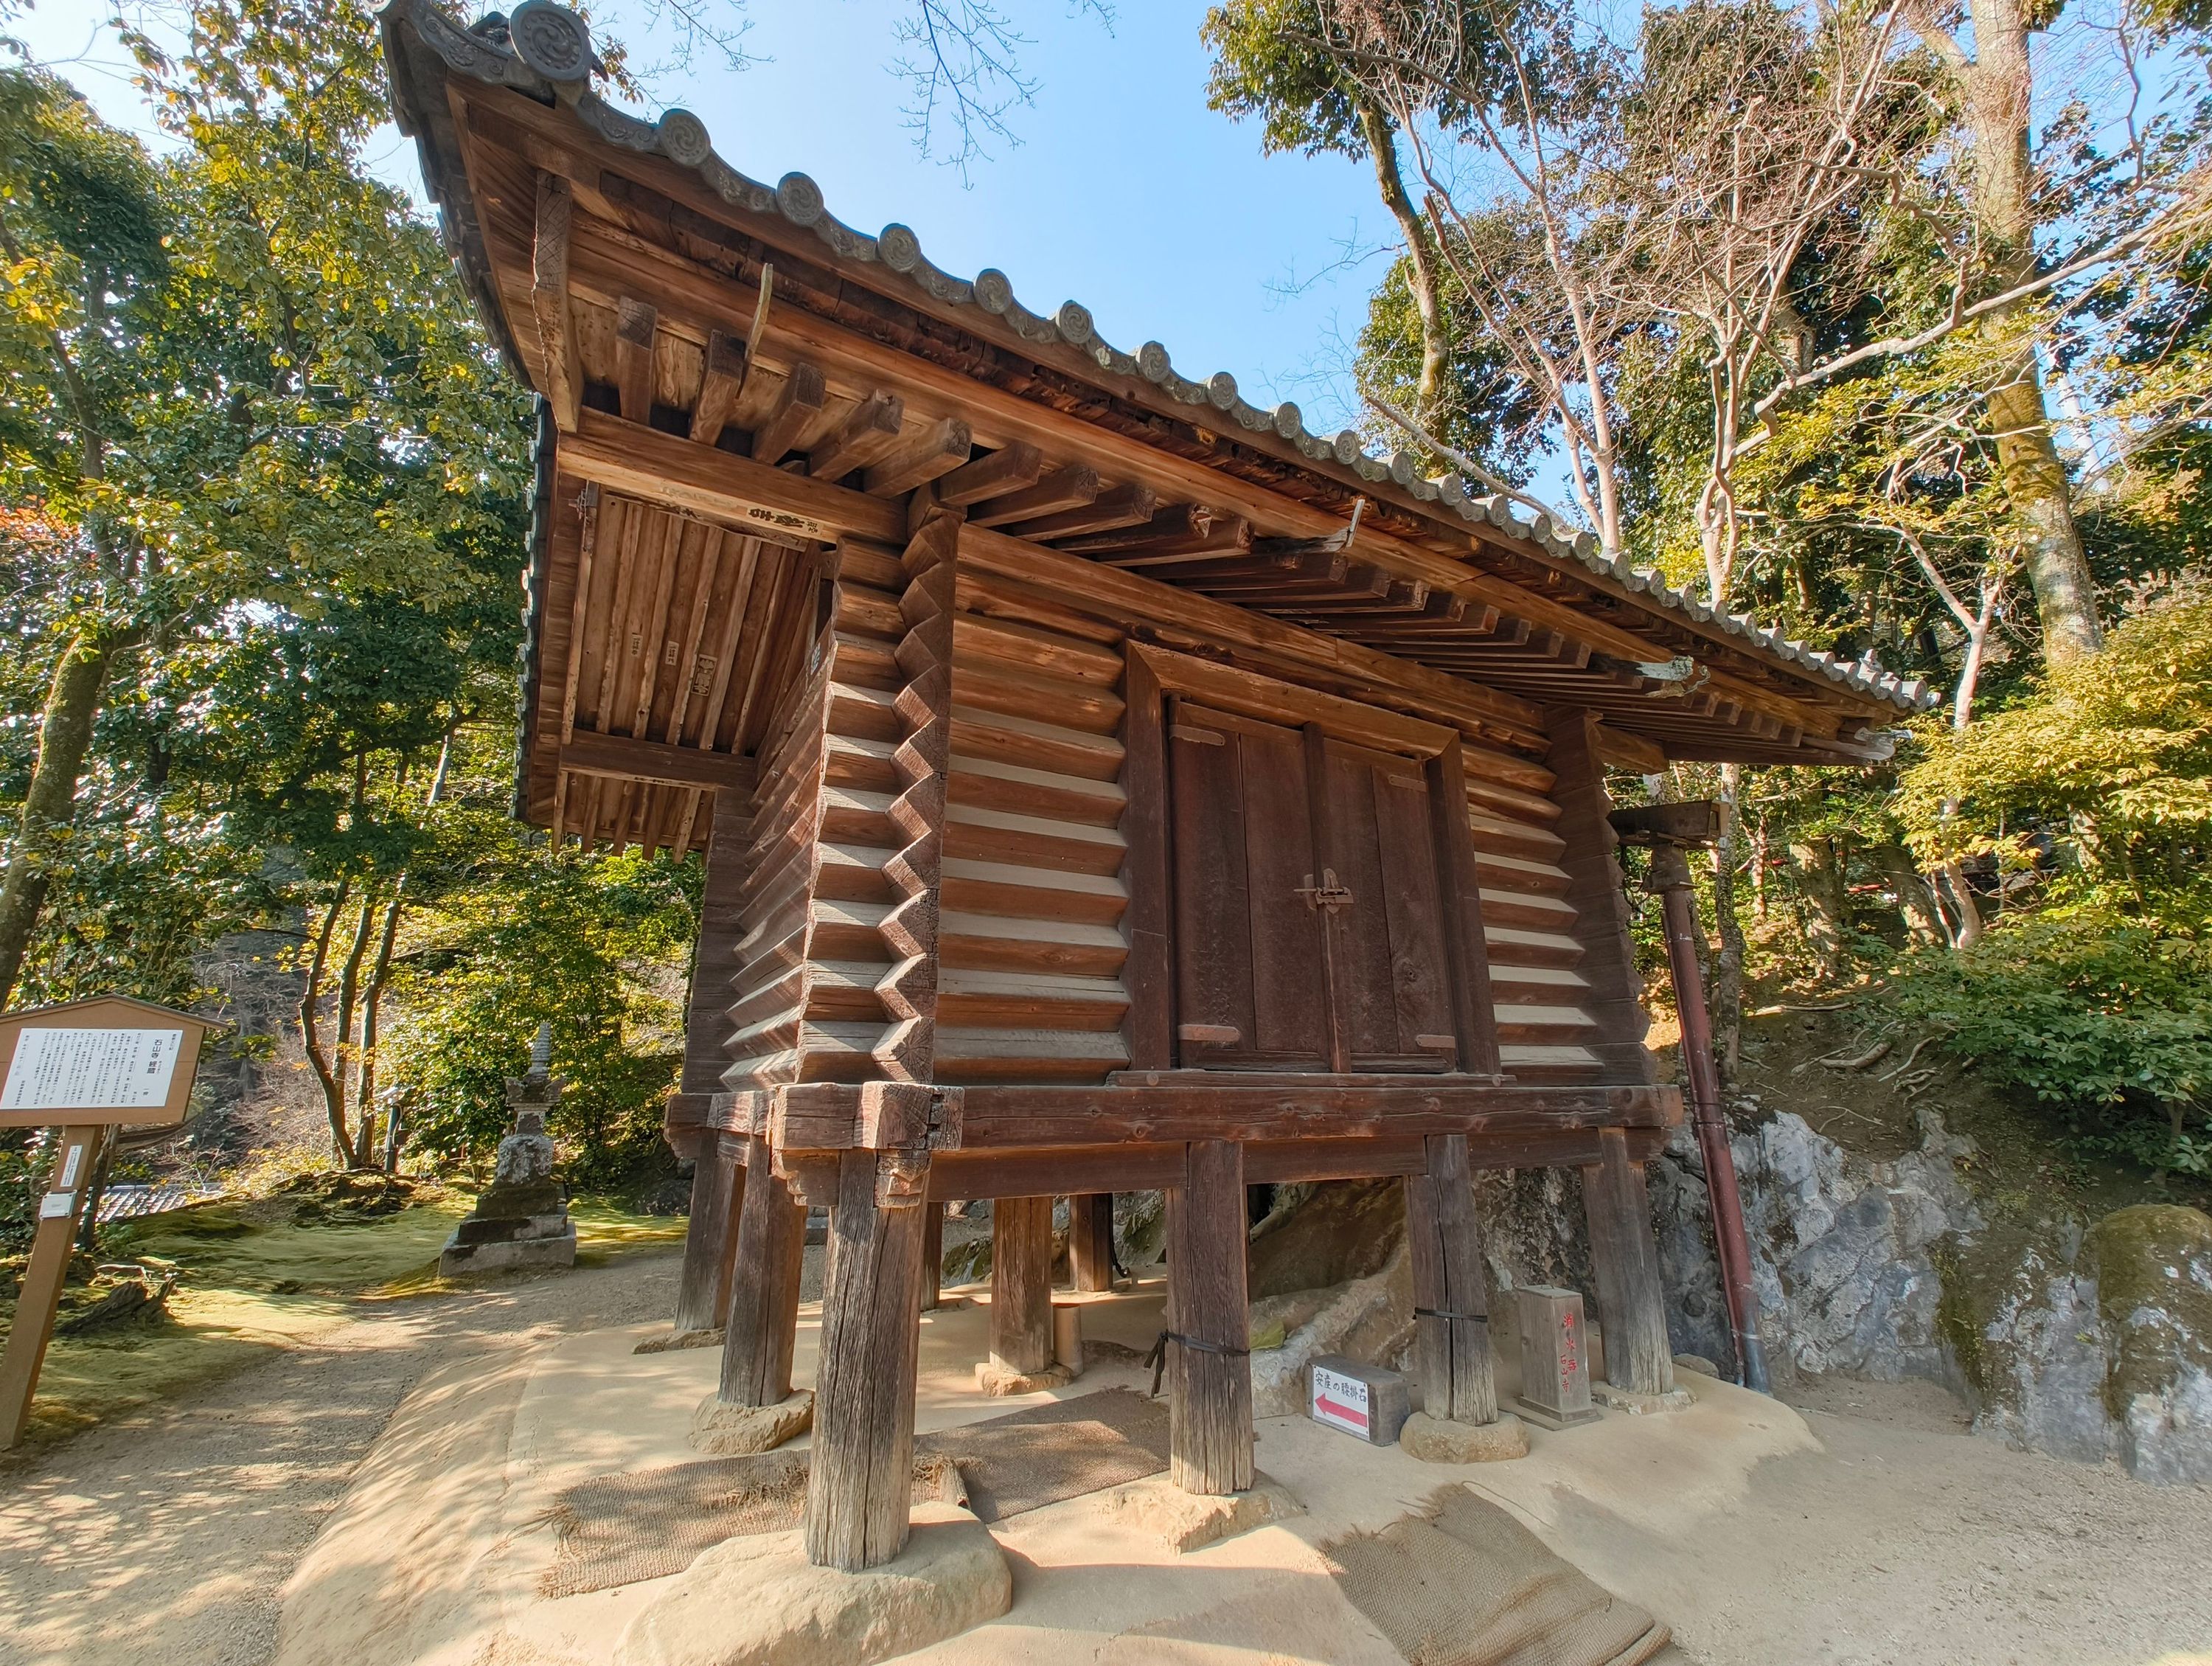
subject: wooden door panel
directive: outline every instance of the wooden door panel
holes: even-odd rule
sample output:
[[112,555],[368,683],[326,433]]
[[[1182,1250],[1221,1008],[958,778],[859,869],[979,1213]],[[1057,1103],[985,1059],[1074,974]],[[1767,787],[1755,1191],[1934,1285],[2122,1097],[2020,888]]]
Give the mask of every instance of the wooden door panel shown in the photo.
[[[1255,1031],[1252,981],[1253,956],[1246,873],[1246,844],[1240,761],[1233,737],[1218,727],[1189,722],[1170,704],[1168,746],[1173,836],[1178,1024],[1235,1031],[1245,1047]],[[1180,1050],[1186,1062],[1200,1062],[1194,1055],[1213,1051],[1185,1043]]]
[[[1295,730],[1174,700],[1167,711],[1179,1062],[1194,1067],[1435,1072],[1455,1068],[1461,1054],[1431,786],[1421,763],[1328,738],[1315,726]],[[1318,909],[1309,897],[1331,877],[1343,903]]]
[[1421,1039],[1455,1036],[1455,1030],[1437,851],[1426,781],[1408,770],[1395,769],[1374,775],[1377,832],[1390,945],[1391,976],[1399,1051],[1436,1061],[1437,1067],[1447,1067],[1455,1061],[1457,1049],[1437,1047]]
[[1237,734],[1243,769],[1256,1030],[1248,1044],[1269,1057],[1318,1059],[1324,1053],[1328,1021],[1323,990],[1319,918],[1298,893],[1316,871],[1310,828],[1309,787],[1300,735],[1285,730],[1267,735],[1255,725]]
[[1373,769],[1364,758],[1334,744],[1326,746],[1321,813],[1327,832],[1326,864],[1353,897],[1351,904],[1337,912],[1338,985],[1346,1043],[1357,1068],[1361,1060],[1399,1053],[1397,1015],[1392,991],[1391,956],[1385,885],[1377,843]]
[[1438,1043],[1454,1037],[1449,964],[1443,932],[1437,861],[1426,779],[1410,760],[1329,741],[1326,812],[1339,879],[1353,891],[1354,902],[1341,915],[1346,970],[1346,1021],[1355,1068],[1442,1070],[1456,1062],[1456,1046]]

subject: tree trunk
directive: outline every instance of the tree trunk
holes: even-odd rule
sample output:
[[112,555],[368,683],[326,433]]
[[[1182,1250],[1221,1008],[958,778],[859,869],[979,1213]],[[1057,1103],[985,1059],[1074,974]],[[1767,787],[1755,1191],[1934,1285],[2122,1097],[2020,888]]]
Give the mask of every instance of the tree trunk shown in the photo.
[[1915,944],[1942,944],[1949,941],[1935,899],[1908,852],[1901,843],[1891,841],[1871,846],[1868,854],[1896,892],[1899,912],[1906,927],[1909,940]]
[[[2094,654],[2103,646],[2091,575],[2073,511],[2070,484],[2051,433],[2033,334],[2024,304],[1992,313],[1983,325],[1984,337],[2003,350],[2004,378],[1986,397],[2001,477],[2016,526],[2041,621],[2047,659],[2055,664]],[[1970,0],[1974,58],[1954,62],[1963,82],[1972,156],[1971,176],[1974,216],[1992,255],[1992,282],[2002,290],[2031,279],[2036,271],[2034,179],[2030,146],[2032,71],[2024,0]]]
[[1359,111],[1363,135],[1370,153],[1382,202],[1396,221],[1407,242],[1411,287],[1420,324],[1422,361],[1416,397],[1416,414],[1425,423],[1437,422],[1436,403],[1441,387],[1448,347],[1434,254],[1430,246],[1428,226],[1410,201],[1398,162],[1393,128],[1382,109],[1363,100]]
[[1843,967],[1843,939],[1846,917],[1841,857],[1832,839],[1790,843],[1788,849],[1796,871],[1799,894],[1807,907],[1806,934],[1824,976],[1832,981],[1840,977]]
[[[349,1167],[356,1166],[356,1143],[349,1132],[346,1072],[349,1055],[357,1060],[360,1049],[354,1038],[362,967],[376,919],[374,897],[364,891],[353,939],[341,973],[337,992],[331,1073],[323,1084],[338,1161]],[[365,1114],[366,1108],[356,1102],[354,1109]]]
[[4,1006],[13,994],[46,894],[50,871],[72,823],[82,769],[112,658],[112,643],[82,632],[63,651],[53,672],[42,721],[37,758],[0,891],[0,1006]]
[[349,1145],[343,1114],[344,1090],[338,1069],[322,1042],[319,1008],[330,949],[337,921],[350,897],[350,878],[341,880],[315,938],[298,1011],[305,1054],[323,1094],[336,1152],[340,1162],[348,1161]]
[[119,1140],[120,1128],[110,1127],[103,1130],[96,1161],[93,1164],[77,1237],[77,1249],[86,1255],[97,1255],[99,1247],[99,1217]]
[[358,1122],[353,1167],[365,1169],[373,1166],[373,1144],[380,1008],[388,978],[404,899],[398,888],[386,904],[375,954],[362,1003],[354,1100]]

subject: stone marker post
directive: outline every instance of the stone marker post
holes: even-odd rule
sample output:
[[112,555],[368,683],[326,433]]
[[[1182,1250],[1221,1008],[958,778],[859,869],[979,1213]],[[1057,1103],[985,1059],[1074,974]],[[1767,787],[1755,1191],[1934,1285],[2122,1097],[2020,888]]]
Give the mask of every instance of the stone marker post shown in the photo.
[[1578,1292],[1553,1286],[1522,1286],[1515,1292],[1519,1322],[1522,1383],[1519,1408],[1522,1416],[1556,1430],[1595,1420],[1600,1414],[1592,1404],[1583,1300]]
[[439,1258],[441,1277],[518,1268],[569,1267],[574,1263],[577,1237],[561,1184],[553,1177],[554,1147],[544,1125],[565,1085],[550,1077],[550,1025],[541,1025],[525,1077],[506,1080],[507,1100],[515,1114],[514,1129],[499,1144],[493,1183],[479,1196],[471,1214],[460,1222]]

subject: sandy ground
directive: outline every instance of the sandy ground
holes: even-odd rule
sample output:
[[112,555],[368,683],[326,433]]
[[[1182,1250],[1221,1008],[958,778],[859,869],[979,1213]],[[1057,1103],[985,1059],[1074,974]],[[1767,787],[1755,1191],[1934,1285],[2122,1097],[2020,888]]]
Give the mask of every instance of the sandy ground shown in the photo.
[[[1664,1421],[1612,1416],[1589,1429],[1538,1437],[1528,1461],[1445,1472],[1285,1419],[1262,1424],[1259,1462],[1306,1503],[1310,1515],[1179,1560],[1107,1531],[1079,1499],[1001,1524],[1017,1581],[1017,1607],[1003,1621],[915,1658],[975,1666],[1064,1661],[1388,1663],[1393,1653],[1331,1587],[1311,1547],[1347,1526],[1376,1527],[1462,1475],[1596,1578],[1672,1624],[1684,1659],[1707,1663],[2133,1666],[2212,1651],[2212,1489],[2150,1489],[2104,1470],[2014,1452],[1964,1433],[1957,1408],[1926,1385],[1816,1384],[1790,1408],[1699,1380],[1698,1407]],[[186,1402],[94,1432],[0,1479],[0,1663],[159,1666],[272,1660],[285,1583],[293,1583],[285,1661],[596,1663],[651,1585],[545,1603],[529,1593],[551,1543],[527,1523],[553,1490],[587,1475],[684,1460],[682,1426],[719,1362],[713,1352],[632,1357],[629,1348],[672,1303],[676,1260],[659,1256],[462,1297],[392,1305]],[[926,1326],[921,1422],[941,1427],[1008,1408],[971,1395],[964,1374],[988,1316],[974,1298]],[[1093,1335],[1140,1338],[1154,1323],[1155,1295],[1126,1298],[1090,1316]],[[1073,1392],[1133,1378],[1127,1366],[1092,1371]],[[811,1367],[811,1322],[801,1335],[801,1376]]]
[[626,1322],[672,1308],[678,1259],[654,1255],[555,1278],[513,1282],[477,1294],[392,1303],[178,1404],[152,1408],[99,1427],[0,1477],[0,1663],[35,1666],[257,1666],[272,1657],[282,1587],[410,1388],[455,1358],[520,1359],[565,1334]]

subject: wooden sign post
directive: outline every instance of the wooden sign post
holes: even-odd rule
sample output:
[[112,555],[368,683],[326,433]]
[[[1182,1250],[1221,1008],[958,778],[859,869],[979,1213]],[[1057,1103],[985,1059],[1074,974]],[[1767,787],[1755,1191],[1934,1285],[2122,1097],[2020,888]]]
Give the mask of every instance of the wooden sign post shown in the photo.
[[62,1131],[57,1158],[39,1208],[33,1240],[0,1370],[0,1449],[20,1444],[52,1329],[78,1219],[106,1131],[119,1126],[163,1126],[183,1122],[203,1038],[215,1025],[189,1014],[124,997],[105,997],[15,1012],[0,1018],[0,1127],[59,1126]]

